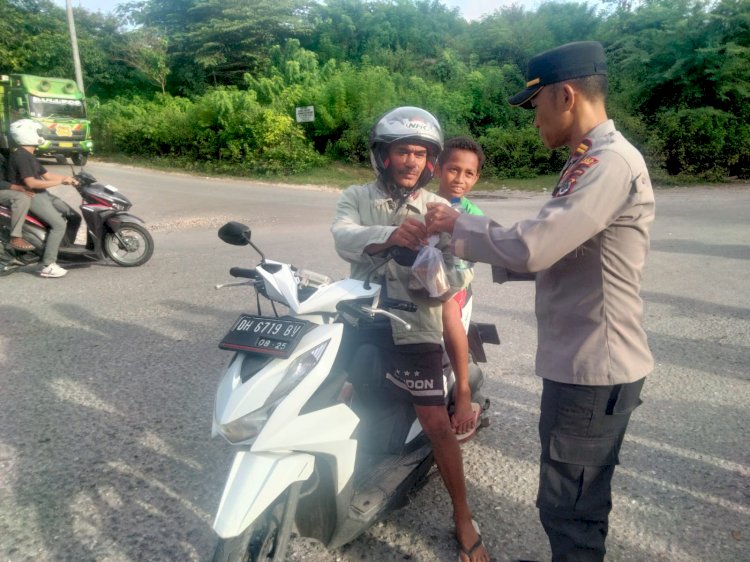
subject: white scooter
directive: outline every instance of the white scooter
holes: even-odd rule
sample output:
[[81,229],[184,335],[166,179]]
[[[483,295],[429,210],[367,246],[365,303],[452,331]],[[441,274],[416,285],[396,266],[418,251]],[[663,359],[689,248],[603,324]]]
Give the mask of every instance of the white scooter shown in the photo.
[[[213,526],[218,538],[214,562],[284,560],[291,532],[317,539],[330,549],[352,541],[390,511],[406,504],[408,494],[425,482],[433,461],[431,448],[410,404],[391,400],[382,392],[383,362],[373,339],[390,335],[388,318],[399,319],[387,309],[414,310],[414,304],[381,297],[379,284],[349,279],[334,282],[326,276],[267,259],[251,241],[249,228],[232,221],[219,230],[220,239],[232,245],[251,245],[262,258],[256,269],[231,268],[230,275],[248,280],[216,286],[252,285],[256,290],[257,315],[241,314],[219,346],[235,352],[219,385],[215,402],[213,435],[220,435],[237,448]],[[500,343],[494,325],[471,324],[468,332],[471,352],[470,381],[472,400],[487,408],[490,402],[479,394],[484,378],[475,361],[486,361],[482,343]],[[273,316],[262,315],[260,295],[271,301]],[[275,302],[288,307],[288,315],[278,315]],[[445,373],[452,378],[447,355],[444,360]],[[482,414],[479,425],[487,426],[487,418]]]

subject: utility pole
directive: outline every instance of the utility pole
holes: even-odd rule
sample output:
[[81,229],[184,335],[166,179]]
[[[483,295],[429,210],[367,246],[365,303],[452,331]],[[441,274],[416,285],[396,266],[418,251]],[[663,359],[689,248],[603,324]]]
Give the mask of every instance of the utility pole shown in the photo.
[[66,0],[67,16],[71,41],[72,50],[76,81],[81,92],[84,93],[84,88],[79,54],[72,6],[72,0]]

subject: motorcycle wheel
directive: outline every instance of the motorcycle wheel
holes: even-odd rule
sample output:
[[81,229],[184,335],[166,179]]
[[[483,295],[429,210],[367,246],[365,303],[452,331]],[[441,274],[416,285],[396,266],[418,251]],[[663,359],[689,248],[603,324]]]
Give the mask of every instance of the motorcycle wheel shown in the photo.
[[103,244],[105,252],[114,262],[123,267],[131,267],[143,265],[151,258],[154,250],[154,245],[153,240],[149,232],[143,227],[135,223],[124,223],[116,234],[110,232],[105,235]]
[[258,517],[254,523],[238,536],[228,539],[219,539],[212,562],[266,562],[273,559],[277,543],[280,538],[279,533],[283,516],[285,499],[287,494],[285,492],[275,503],[270,506]]

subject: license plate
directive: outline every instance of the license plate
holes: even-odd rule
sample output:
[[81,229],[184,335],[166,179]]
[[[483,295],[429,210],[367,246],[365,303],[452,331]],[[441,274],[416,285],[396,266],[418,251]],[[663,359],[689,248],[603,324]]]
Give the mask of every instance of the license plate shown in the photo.
[[290,356],[306,331],[309,323],[301,320],[286,318],[271,318],[243,314],[239,317],[230,330],[220,343],[219,347],[224,349],[257,353],[285,358]]
[[73,147],[73,143],[71,142],[60,142],[59,145],[62,148],[71,148]]
[[56,128],[56,132],[58,136],[65,137],[70,137],[72,134],[72,129],[70,126],[66,125],[58,125]]

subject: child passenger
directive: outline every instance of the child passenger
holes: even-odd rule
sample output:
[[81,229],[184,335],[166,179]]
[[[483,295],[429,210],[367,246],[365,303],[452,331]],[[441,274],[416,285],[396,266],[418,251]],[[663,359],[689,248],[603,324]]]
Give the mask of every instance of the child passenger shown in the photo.
[[[481,406],[471,402],[471,392],[468,382],[469,351],[467,335],[462,322],[462,309],[468,298],[470,286],[459,292],[443,304],[442,312],[443,320],[443,340],[456,377],[455,398],[455,409],[451,418],[451,424],[460,442],[469,439],[475,432]],[[440,180],[438,194],[449,201],[459,199],[462,212],[477,215],[483,215],[482,211],[465,197],[470,191],[478,180],[485,156],[479,144],[467,137],[456,137],[447,140],[439,157],[435,174]]]

